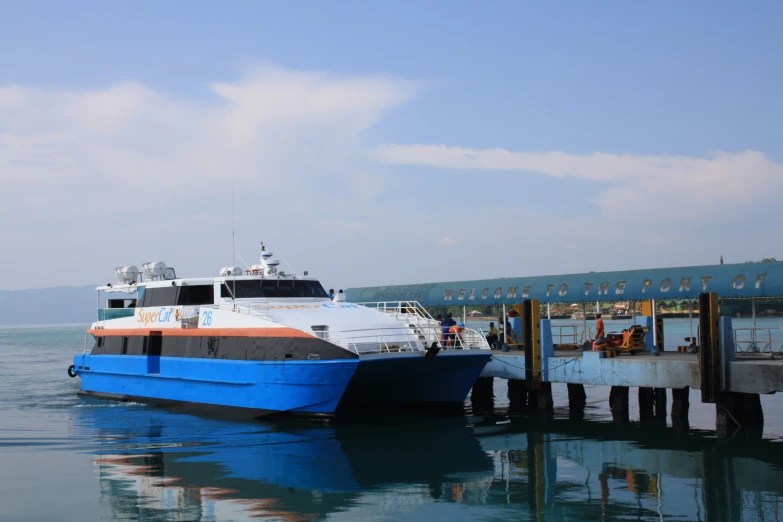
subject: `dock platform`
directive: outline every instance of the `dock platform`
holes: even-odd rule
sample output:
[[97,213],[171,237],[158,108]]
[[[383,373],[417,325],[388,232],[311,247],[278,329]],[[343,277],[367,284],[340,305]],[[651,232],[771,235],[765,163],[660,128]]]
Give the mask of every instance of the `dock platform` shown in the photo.
[[[701,377],[697,355],[674,352],[661,352],[658,357],[645,352],[632,355],[623,354],[612,358],[606,358],[603,351],[556,350],[553,356],[543,358],[542,377],[543,382],[592,385],[680,389],[686,387],[700,389]],[[743,393],[767,394],[783,391],[783,360],[760,356],[738,356],[737,360],[730,362],[728,390]],[[480,376],[507,379],[524,380],[526,375],[524,351],[508,351],[492,350],[492,358]]]

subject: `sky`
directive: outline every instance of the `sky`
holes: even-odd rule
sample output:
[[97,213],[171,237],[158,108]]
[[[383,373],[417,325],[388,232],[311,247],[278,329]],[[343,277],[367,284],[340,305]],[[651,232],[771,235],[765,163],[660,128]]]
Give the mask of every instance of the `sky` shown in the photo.
[[257,263],[261,240],[295,272],[320,277],[327,288],[709,264],[783,257],[780,218],[783,195],[783,38],[782,2],[503,2],[2,2],[0,13],[0,290],[111,282],[116,266],[160,260],[191,278],[218,275],[219,267]]

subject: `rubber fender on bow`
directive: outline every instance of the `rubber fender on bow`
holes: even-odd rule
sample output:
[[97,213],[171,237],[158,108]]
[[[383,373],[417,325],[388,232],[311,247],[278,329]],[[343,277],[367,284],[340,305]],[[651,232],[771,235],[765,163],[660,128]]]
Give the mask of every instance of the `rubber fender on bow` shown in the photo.
[[437,343],[433,342],[431,346],[431,347],[426,350],[424,358],[426,359],[430,359],[436,356],[440,350],[440,349],[437,345]]
[[78,375],[76,371],[75,372],[75,367],[74,365],[70,365],[67,370],[69,376],[72,378],[76,377]]

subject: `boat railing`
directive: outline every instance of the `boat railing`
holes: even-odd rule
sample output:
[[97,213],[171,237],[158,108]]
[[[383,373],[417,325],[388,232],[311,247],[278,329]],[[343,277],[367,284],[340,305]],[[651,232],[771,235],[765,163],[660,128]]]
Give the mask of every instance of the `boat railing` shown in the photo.
[[238,313],[247,315],[260,317],[276,323],[281,323],[274,315],[271,310],[272,310],[268,302],[262,302],[260,303],[253,303],[249,305],[235,305],[226,306],[226,308],[233,309]]
[[359,354],[416,351],[422,350],[422,345],[411,331],[405,328],[390,327],[388,328],[373,328],[342,330],[323,329],[315,331],[316,336],[331,343]]
[[84,344],[81,350],[75,349],[73,354],[74,356],[81,355],[86,355],[91,353],[92,347],[89,342],[90,338],[94,338],[91,333],[86,333],[84,340]]
[[436,321],[423,306],[418,301],[384,301],[382,302],[362,302],[356,304],[373,309],[380,313],[388,315],[401,316],[409,317],[410,316],[418,317],[424,320]]
[[[417,302],[405,301],[401,302],[357,303],[375,309],[386,317],[392,316],[401,326],[382,328],[375,327],[346,330],[335,330],[327,328],[313,332],[320,338],[357,353],[370,353],[400,351],[417,351],[434,346],[444,349],[491,349],[484,335],[474,329],[463,328],[461,333],[443,333],[441,325]],[[236,312],[261,317],[279,324],[269,303],[255,303],[249,306],[245,305],[236,307]]]
[[422,343],[430,347],[433,343],[442,348],[491,349],[482,332],[469,328],[463,328],[462,333],[457,335],[442,332],[442,327],[438,321],[432,317],[426,309],[418,301],[382,301],[380,302],[362,302],[357,304],[375,310],[379,313],[392,317],[397,321],[406,325],[414,331]]
[[492,349],[482,331],[470,328],[464,328],[460,334],[456,334],[457,336],[455,340],[459,340],[460,348],[467,349]]
[[315,331],[317,337],[352,351],[358,354],[415,351],[420,351],[435,346],[442,349],[490,349],[489,345],[484,336],[474,330],[465,328],[461,333],[442,334],[439,329],[433,328],[431,333],[420,328],[407,328],[391,327],[389,328],[373,328],[346,330],[333,330],[327,328]]
[[776,354],[783,352],[783,341],[773,340],[772,331],[781,329],[777,328],[733,328],[733,338],[736,353],[747,354],[769,354],[772,358]]

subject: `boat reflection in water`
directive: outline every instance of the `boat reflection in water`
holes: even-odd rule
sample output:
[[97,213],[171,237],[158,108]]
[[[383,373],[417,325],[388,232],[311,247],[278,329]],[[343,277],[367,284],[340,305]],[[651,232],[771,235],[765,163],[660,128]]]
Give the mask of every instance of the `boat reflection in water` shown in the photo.
[[440,484],[450,475],[478,478],[492,476],[492,460],[484,451],[463,417],[434,418],[430,416],[385,422],[381,419],[346,425],[311,421],[279,420],[275,423],[241,423],[181,414],[139,406],[107,408],[82,408],[78,424],[82,430],[90,430],[98,445],[94,450],[100,477],[102,500],[113,518],[142,514],[145,519],[165,518],[165,512],[178,512],[180,518],[189,520],[234,519],[261,517],[290,520],[310,520],[322,518],[330,513],[347,510],[362,501],[363,492],[374,491],[385,493],[391,491],[440,489]]
[[[132,406],[83,408],[77,415],[77,427],[96,443],[91,447],[100,476],[101,502],[109,518],[140,517],[146,520],[237,520],[262,517],[278,520],[315,520],[344,513],[350,519],[450,518],[454,519],[499,518],[550,520],[610,520],[618,518],[708,520],[775,519],[783,487],[783,454],[780,443],[718,440],[698,431],[680,434],[666,428],[644,429],[631,425],[620,428],[609,423],[507,419],[468,424],[478,418],[423,416],[323,423],[295,421],[249,424],[212,419]],[[447,509],[453,502],[461,509]]]

